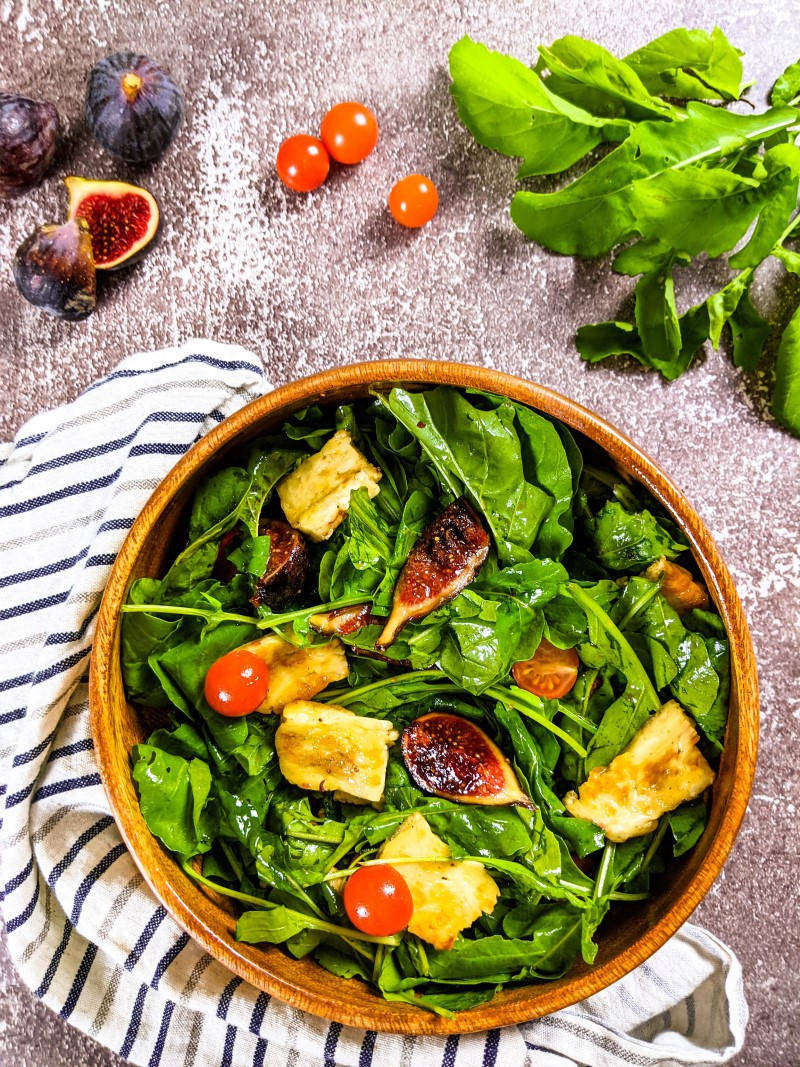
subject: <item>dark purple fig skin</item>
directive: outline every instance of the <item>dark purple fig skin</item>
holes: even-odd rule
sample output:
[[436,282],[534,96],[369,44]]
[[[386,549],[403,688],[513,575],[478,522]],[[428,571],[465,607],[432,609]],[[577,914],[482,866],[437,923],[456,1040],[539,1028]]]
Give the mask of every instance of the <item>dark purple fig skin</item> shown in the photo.
[[183,98],[181,91],[167,72],[146,56],[128,52],[118,52],[100,61],[91,69],[88,79],[85,107],[87,123],[91,133],[112,156],[132,164],[152,162],[160,157],[172,141],[182,118]]
[[302,533],[282,521],[269,519],[259,522],[259,534],[270,536],[270,553],[266,571],[257,581],[251,602],[256,607],[263,605],[274,611],[283,608],[287,602],[300,595],[306,583],[309,566],[309,557],[307,545]]
[[13,265],[13,273],[18,289],[28,301],[50,314],[69,321],[80,321],[93,312],[96,302],[96,276],[89,229],[85,222],[79,219],[70,221],[60,226],[54,223],[43,224],[28,237],[17,250]]
[[52,161],[56,146],[58,133],[58,114],[50,102],[38,102],[20,95],[2,92],[0,96],[0,197],[7,198],[17,197],[40,183]]

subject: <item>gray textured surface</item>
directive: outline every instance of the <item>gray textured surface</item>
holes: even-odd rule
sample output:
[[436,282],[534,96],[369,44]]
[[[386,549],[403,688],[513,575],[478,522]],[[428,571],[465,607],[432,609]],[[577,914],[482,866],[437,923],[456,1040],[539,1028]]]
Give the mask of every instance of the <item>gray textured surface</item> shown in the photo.
[[[517,2],[380,4],[321,2],[234,4],[221,0],[167,3],[0,0],[0,76],[3,86],[53,98],[68,126],[65,148],[52,175],[38,191],[0,209],[0,432],[6,437],[35,411],[67,400],[130,350],[162,346],[197,334],[238,342],[260,353],[274,382],[356,359],[409,355],[458,358],[524,374],[577,398],[626,430],[676,478],[711,527],[740,586],[757,647],[763,695],[763,730],[758,775],[748,817],[724,873],[695,917],[735,947],[743,962],[752,1018],[741,1065],[771,1067],[800,1063],[797,984],[800,955],[798,931],[798,721],[800,717],[798,499],[800,446],[770,424],[765,412],[768,381],[735,372],[723,354],[712,354],[672,387],[629,367],[589,369],[581,364],[571,344],[575,326],[629,309],[626,281],[612,277],[606,265],[552,257],[524,241],[507,218],[515,164],[477,148],[455,120],[444,66],[448,45],[465,31],[521,58],[533,57],[535,44],[569,32],[590,36],[622,54],[674,25],[721,25],[747,54],[746,74],[757,79],[759,104],[774,76],[800,52],[800,4],[788,2],[746,4]],[[89,141],[80,119],[83,75],[97,57],[121,47],[141,49],[168,63],[188,96],[188,119],[172,151],[139,178],[161,199],[165,224],[159,246],[138,268],[109,281],[96,315],[78,327],[49,320],[18,299],[8,268],[14,248],[36,223],[61,214],[66,199],[57,179],[70,171],[97,177],[128,176]],[[315,128],[327,105],[346,98],[363,99],[375,108],[382,128],[378,149],[361,168],[337,172],[321,191],[306,198],[286,194],[273,177],[272,162],[281,136]],[[0,954],[0,1065],[67,1067],[121,1062],[56,1019],[22,988],[7,959]],[[420,233],[400,232],[383,207],[392,181],[412,170],[427,171],[439,186],[442,207],[432,225]],[[782,314],[798,293],[783,278],[760,283],[758,302]],[[681,302],[722,273],[710,264],[681,286]]]

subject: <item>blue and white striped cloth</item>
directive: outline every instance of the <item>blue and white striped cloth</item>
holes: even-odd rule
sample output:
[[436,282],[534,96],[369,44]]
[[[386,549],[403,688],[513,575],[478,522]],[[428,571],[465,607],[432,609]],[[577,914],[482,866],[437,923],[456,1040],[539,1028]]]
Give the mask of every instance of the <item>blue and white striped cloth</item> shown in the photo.
[[258,358],[236,347],[193,341],[181,348],[132,356],[68,406],[34,417],[11,444],[0,446],[0,786],[3,823],[0,841],[0,889],[9,950],[24,980],[50,1008],[133,1064],[196,1065],[396,1065],[400,1067],[588,1064],[603,1067],[723,1063],[741,1048],[747,1017],[740,966],[734,955],[710,934],[688,925],[644,966],[603,993],[545,1020],[471,1036],[417,1039],[352,1030],[292,1009],[232,976],[183,933],[152,896],[121,841],[96,769],[88,722],[87,675],[96,612],[111,565],[124,536],[149,495],[180,455],[214,424],[268,388]]

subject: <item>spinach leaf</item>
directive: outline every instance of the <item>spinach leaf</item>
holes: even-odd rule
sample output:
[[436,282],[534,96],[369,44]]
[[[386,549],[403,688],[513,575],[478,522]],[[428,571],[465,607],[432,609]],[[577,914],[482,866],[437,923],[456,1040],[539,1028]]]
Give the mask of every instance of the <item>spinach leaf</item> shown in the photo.
[[629,572],[634,569],[645,566],[663,556],[674,560],[687,546],[675,540],[666,528],[646,509],[636,512],[630,512],[618,501],[608,501],[588,525],[588,529],[597,557],[604,566],[612,570]]
[[197,758],[186,759],[179,755],[161,750],[149,744],[138,744],[132,749],[132,774],[138,788],[142,814],[151,832],[161,840],[165,846],[185,859],[210,850],[216,830],[216,820],[207,805],[211,792],[212,778],[208,764]]
[[778,421],[795,435],[800,436],[800,307],[797,308],[783,332],[776,356],[775,381],[772,402],[773,413]]
[[456,496],[465,494],[487,522],[501,562],[521,562],[530,557],[530,550],[542,522],[552,505],[549,495],[525,479],[519,438],[514,428],[515,411],[511,401],[504,401],[493,410],[482,410],[457,391],[441,387],[420,393],[411,393],[397,387],[380,400],[419,442],[425,456],[435,471],[444,492]]
[[770,101],[773,106],[796,105],[800,102],[800,59],[787,67],[776,81],[771,91]]
[[695,845],[702,835],[706,827],[708,815],[704,799],[700,799],[684,805],[666,815],[674,838],[673,855],[677,857],[683,855]]

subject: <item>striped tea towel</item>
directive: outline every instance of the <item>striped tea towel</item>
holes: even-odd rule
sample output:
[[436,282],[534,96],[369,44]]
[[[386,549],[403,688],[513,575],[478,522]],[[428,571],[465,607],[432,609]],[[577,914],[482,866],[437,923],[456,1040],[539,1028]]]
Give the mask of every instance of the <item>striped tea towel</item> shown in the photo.
[[24,980],[49,1007],[132,1063],[173,1067],[199,1065],[288,1065],[442,1067],[590,1064],[599,1067],[723,1063],[742,1047],[747,1014],[740,964],[730,950],[705,931],[688,925],[645,965],[601,994],[544,1020],[472,1036],[416,1039],[354,1030],[292,1009],[232,976],[177,927],[149,892],[117,832],[94,760],[88,722],[87,675],[95,615],[116,552],[144,502],[175,461],[210,427],[269,387],[256,357],[236,347],[193,341],[181,348],[132,356],[66,407],[34,417],[0,453],[0,751],[3,823],[0,841],[0,883],[9,950]]

